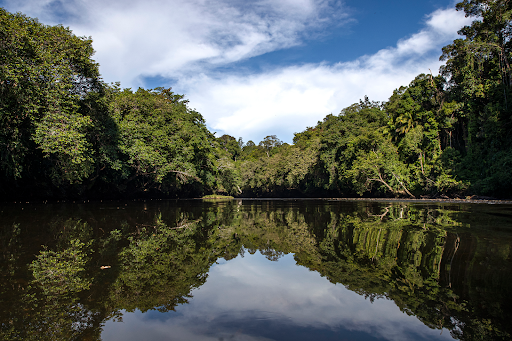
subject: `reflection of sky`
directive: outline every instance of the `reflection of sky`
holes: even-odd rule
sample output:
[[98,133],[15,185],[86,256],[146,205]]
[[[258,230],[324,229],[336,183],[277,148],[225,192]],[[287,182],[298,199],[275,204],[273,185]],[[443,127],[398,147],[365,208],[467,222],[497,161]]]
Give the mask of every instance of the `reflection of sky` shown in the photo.
[[352,340],[451,340],[449,332],[429,329],[413,316],[402,313],[391,300],[377,298],[373,303],[339,285],[332,284],[317,273],[296,265],[292,255],[287,255],[272,263],[259,253],[252,255],[246,253],[245,258],[240,256],[230,261],[221,261],[212,267],[206,284],[192,292],[193,298],[190,303],[177,307],[175,312],[161,313],[156,311],[124,313],[122,323],[109,321],[105,324],[102,340],[106,341],[125,340],[202,340]]

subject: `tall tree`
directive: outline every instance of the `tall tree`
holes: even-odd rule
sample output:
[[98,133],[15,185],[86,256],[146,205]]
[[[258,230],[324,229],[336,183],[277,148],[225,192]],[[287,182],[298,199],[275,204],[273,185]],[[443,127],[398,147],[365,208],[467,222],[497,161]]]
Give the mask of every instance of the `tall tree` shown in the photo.
[[215,186],[215,173],[214,136],[207,130],[203,117],[197,112],[188,108],[188,101],[183,99],[183,95],[176,94],[169,89],[158,88],[154,90],[139,89],[135,93],[128,89],[115,91],[110,96],[110,106],[111,114],[118,126],[120,138],[119,148],[124,159],[123,166],[120,171],[124,180],[120,182],[120,190],[124,190],[123,186],[129,186],[135,191],[142,191],[155,190],[166,193],[174,192],[185,184],[194,186],[194,191],[201,191]]
[[242,147],[243,143],[241,139],[241,138],[237,141],[235,137],[225,134],[218,138],[217,137],[217,142],[220,144],[221,148],[228,152],[233,160],[236,161],[237,159],[240,155],[242,151]]
[[456,138],[452,136],[456,122],[453,118],[454,110],[458,107],[456,102],[448,102],[444,91],[445,83],[444,77],[420,74],[407,86],[403,86],[396,90],[385,105],[385,109],[389,117],[388,132],[396,146],[401,161],[408,166],[411,182],[411,188],[418,193],[426,193],[437,194],[449,191],[459,191],[462,187],[462,183],[454,179],[451,169],[445,165],[446,155],[455,156],[456,152],[451,149],[451,144],[456,145]]
[[512,14],[512,2],[508,0],[464,0],[456,5],[457,9],[465,12],[466,16],[476,18],[471,25],[463,27],[458,33],[466,38],[456,40],[451,44],[443,48],[442,60],[446,60],[446,65],[441,68],[442,73],[449,79],[450,93],[453,99],[461,104],[456,116],[463,124],[467,156],[463,176],[471,180],[475,185],[474,189],[486,193],[503,193],[512,189],[512,177],[509,165],[512,161],[510,134],[512,130],[511,116],[512,112],[511,90],[512,28],[511,24]]
[[283,144],[281,140],[275,135],[269,135],[264,138],[259,144],[259,146],[263,147],[267,155],[267,157],[270,157],[270,154],[273,149],[282,145]]
[[[374,142],[384,140],[383,132],[387,122],[386,114],[381,108],[380,103],[370,101],[365,96],[365,100],[354,104],[342,110],[338,116],[328,115],[317,127],[321,132],[320,160],[326,173],[327,183],[323,184],[328,189],[339,193],[350,194],[356,192],[362,193],[367,191],[359,189],[364,187],[370,189],[364,186],[366,178],[355,177],[351,171],[357,159],[361,161],[362,154],[371,153],[375,146]],[[356,178],[363,180],[363,187],[353,185]]]
[[91,118],[78,111],[82,99],[90,92],[101,91],[101,83],[97,64],[91,58],[94,52],[91,39],[74,35],[70,29],[60,26],[46,26],[33,19],[20,14],[11,14],[0,7],[0,170],[4,189],[14,180],[25,177],[25,181],[31,178],[41,179],[43,172],[48,170],[53,182],[79,182],[91,174],[94,161],[90,151],[90,144],[87,138],[87,131],[91,125]]

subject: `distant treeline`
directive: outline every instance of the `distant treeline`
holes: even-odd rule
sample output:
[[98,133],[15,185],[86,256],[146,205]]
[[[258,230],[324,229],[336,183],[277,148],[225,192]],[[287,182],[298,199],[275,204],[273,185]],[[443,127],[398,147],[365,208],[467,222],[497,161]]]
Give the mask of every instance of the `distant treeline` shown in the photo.
[[443,48],[441,60],[446,61],[438,76],[420,74],[408,85],[395,90],[387,102],[374,102],[366,98],[344,109],[337,115],[329,115],[315,126],[295,134],[293,145],[283,143],[272,134],[257,144],[227,135],[217,138],[207,129],[203,117],[189,107],[184,97],[164,88],[132,91],[102,81],[90,39],[74,36],[69,28],[44,25],[21,14],[11,14],[0,8],[0,199],[144,196],[181,197],[218,193],[240,196],[375,196],[429,197],[483,195],[505,198],[512,196],[512,78],[510,64],[512,60],[512,3],[504,0],[464,0],[455,6],[476,21],[460,30],[461,38]]

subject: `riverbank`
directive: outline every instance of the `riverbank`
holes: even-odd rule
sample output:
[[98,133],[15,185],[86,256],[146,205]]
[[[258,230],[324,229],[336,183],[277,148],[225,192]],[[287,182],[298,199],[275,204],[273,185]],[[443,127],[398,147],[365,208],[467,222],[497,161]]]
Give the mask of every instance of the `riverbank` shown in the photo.
[[512,200],[485,199],[464,199],[454,198],[456,199],[448,198],[442,198],[438,199],[424,198],[417,199],[403,198],[330,198],[327,200],[338,201],[367,201],[390,202],[401,202],[424,203],[437,203],[441,202],[450,203],[455,203],[488,204],[512,204]]

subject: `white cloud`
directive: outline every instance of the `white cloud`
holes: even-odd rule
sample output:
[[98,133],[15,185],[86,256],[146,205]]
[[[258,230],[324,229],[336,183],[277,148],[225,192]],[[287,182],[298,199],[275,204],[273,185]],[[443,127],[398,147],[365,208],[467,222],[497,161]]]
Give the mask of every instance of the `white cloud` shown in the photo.
[[413,35],[410,38],[399,41],[397,47],[397,52],[400,54],[422,54],[427,52],[433,48],[438,47],[440,42],[443,43],[453,40],[457,35],[457,31],[465,25],[469,24],[472,19],[465,17],[463,12],[459,12],[454,9],[439,9],[427,16],[426,28],[420,32]]
[[224,74],[220,75],[204,74],[198,76],[181,78],[175,88],[187,94],[193,106],[202,113],[210,127],[220,134],[227,133],[236,137],[242,136],[245,140],[252,139],[257,143],[267,135],[274,134],[287,142],[291,142],[294,132],[301,132],[308,126],[313,126],[328,114],[337,114],[342,109],[361,99],[366,95],[372,100],[385,101],[390,97],[394,89],[409,84],[419,73],[437,72],[441,63],[439,59],[440,49],[457,37],[457,29],[470,22],[463,14],[452,9],[436,10],[429,15],[424,29],[408,38],[398,41],[397,46],[381,50],[372,55],[363,56],[354,61],[331,65],[327,64],[310,64],[299,66],[289,66],[251,75]]
[[[395,46],[359,58],[353,61],[334,64],[321,63],[278,67],[255,74],[240,73],[233,69],[233,63],[269,52],[302,44],[304,36],[322,33],[328,26],[349,21],[340,2],[335,0],[257,0],[253,1],[233,0],[4,0],[6,9],[20,11],[39,18],[43,23],[70,25],[76,34],[92,36],[97,53],[95,58],[101,65],[100,71],[106,81],[120,81],[123,87],[142,86],[144,76],[156,76],[178,80],[173,89],[179,93],[185,93],[191,105],[203,114],[209,127],[220,134],[224,133],[258,142],[267,135],[275,134],[286,142],[291,142],[294,132],[302,131],[331,113],[336,114],[342,109],[367,95],[373,100],[387,100],[394,89],[407,84],[419,73],[436,72],[441,64],[438,59],[441,47],[457,37],[456,30],[472,21],[453,9],[440,9],[427,16],[424,29],[397,42]],[[218,71],[217,66],[229,66],[228,71]]]
[[268,52],[300,44],[302,35],[306,34],[312,29],[320,29],[333,18],[339,19],[344,17],[339,4],[333,1],[319,0],[282,1],[262,0],[248,2],[241,0],[91,0],[6,0],[6,7],[40,19],[44,23],[69,25],[77,35],[92,36],[96,54],[95,58],[100,64],[103,77],[108,81],[120,81],[125,86],[143,85],[137,79],[142,76],[161,76],[178,78],[186,74],[237,61]]
[[446,39],[453,39],[454,32],[456,32],[464,26],[469,25],[474,18],[467,18],[464,16],[464,12],[460,12],[453,10],[438,10],[434,12],[428,16],[429,20],[427,21],[427,25],[434,31],[438,34],[444,35]]

